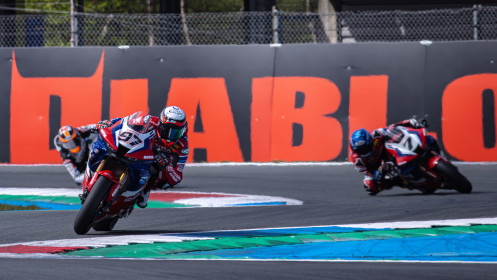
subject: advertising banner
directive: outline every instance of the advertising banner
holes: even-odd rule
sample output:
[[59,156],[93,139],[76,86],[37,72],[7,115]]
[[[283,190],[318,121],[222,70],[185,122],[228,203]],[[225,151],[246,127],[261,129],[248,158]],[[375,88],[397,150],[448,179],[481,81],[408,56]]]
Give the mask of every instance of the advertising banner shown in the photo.
[[348,157],[348,137],[354,130],[363,127],[370,130],[415,116],[428,118],[431,132],[451,159],[465,161],[497,161],[496,122],[497,58],[491,51],[497,47],[497,42],[458,42],[425,44],[415,43],[327,44],[284,45],[141,47],[77,48],[32,48],[0,49],[1,109],[0,162],[20,164],[33,163],[60,163],[60,158],[52,142],[62,125],[80,126],[115,117],[123,117],[140,110],[157,116],[166,105],[178,105],[186,112],[189,124],[190,162],[346,161]]

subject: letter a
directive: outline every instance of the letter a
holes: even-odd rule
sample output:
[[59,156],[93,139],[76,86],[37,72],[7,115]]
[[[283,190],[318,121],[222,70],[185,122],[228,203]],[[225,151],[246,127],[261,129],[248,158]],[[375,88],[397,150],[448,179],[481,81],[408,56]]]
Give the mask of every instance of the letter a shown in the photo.
[[[176,105],[184,110],[189,124],[189,134],[190,152],[197,148],[205,148],[207,152],[207,162],[229,161],[234,162],[242,162],[243,158],[240,147],[238,136],[236,132],[233,116],[229,102],[227,89],[223,78],[176,78],[171,81],[171,86],[168,97],[168,106]],[[193,127],[196,117],[197,107],[200,106],[201,117],[203,125],[203,132],[194,132]],[[191,155],[188,160],[191,162],[193,158]]]

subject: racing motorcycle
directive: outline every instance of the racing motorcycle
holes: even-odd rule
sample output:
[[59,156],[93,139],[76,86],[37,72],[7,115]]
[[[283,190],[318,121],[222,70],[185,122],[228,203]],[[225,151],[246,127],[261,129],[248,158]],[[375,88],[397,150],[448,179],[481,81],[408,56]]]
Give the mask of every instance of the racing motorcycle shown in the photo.
[[150,172],[154,159],[154,154],[152,141],[156,134],[151,117],[143,112],[138,112],[120,120],[110,127],[100,129],[98,138],[93,144],[83,185],[83,193],[80,197],[82,201],[82,205],[74,222],[74,231],[78,234],[85,234],[92,228],[96,231],[111,231],[119,218],[127,217],[132,212],[137,199],[140,193],[145,187],[146,183],[150,176]]
[[386,129],[386,137],[385,146],[389,160],[385,161],[381,167],[383,169],[384,179],[396,180],[396,185],[412,190],[416,189],[426,194],[432,194],[438,189],[453,189],[461,193],[470,193],[472,190],[472,185],[466,177],[443,155],[437,142],[433,137],[428,135],[426,130],[427,124],[425,120],[422,128],[413,128],[402,126],[392,126]]

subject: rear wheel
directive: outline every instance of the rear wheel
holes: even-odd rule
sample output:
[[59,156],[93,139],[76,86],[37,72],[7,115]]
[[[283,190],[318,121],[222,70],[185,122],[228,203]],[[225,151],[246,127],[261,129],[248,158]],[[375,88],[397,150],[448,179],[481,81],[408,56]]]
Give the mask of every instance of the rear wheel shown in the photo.
[[438,164],[434,168],[436,172],[444,178],[448,184],[456,190],[461,193],[471,193],[472,189],[472,185],[469,181],[464,175],[460,173],[456,166],[455,166],[450,163],[440,160]]
[[74,222],[74,231],[78,234],[86,234],[90,229],[96,214],[101,202],[105,199],[112,184],[112,181],[103,176],[100,176],[95,183],[92,188],[81,208]]
[[436,189],[434,188],[425,188],[427,189],[422,189],[421,191],[422,193],[427,195],[435,193]]
[[104,218],[104,219],[94,223],[92,226],[92,228],[96,231],[111,231],[117,222],[118,220],[118,216],[111,218]]

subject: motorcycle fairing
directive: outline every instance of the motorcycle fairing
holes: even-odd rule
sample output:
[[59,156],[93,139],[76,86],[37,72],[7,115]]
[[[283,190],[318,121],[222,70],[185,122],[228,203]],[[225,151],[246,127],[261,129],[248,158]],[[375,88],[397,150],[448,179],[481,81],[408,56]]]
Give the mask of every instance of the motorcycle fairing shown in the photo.
[[90,191],[91,191],[92,186],[94,185],[97,180],[99,176],[103,176],[107,178],[111,181],[115,183],[119,183],[119,181],[112,173],[107,170],[103,170],[95,173],[95,175],[93,176],[88,184],[88,186],[87,190]]
[[111,127],[109,128],[104,128],[100,130],[100,134],[110,147],[116,151],[122,146],[127,152],[126,157],[138,160],[154,160],[154,155],[151,148],[152,144],[150,141],[157,132],[153,129],[146,131],[138,131],[129,125],[129,116],[124,118]]
[[[98,165],[104,157],[108,155],[107,147],[106,145],[106,141],[103,139],[101,134],[99,134],[97,139],[93,144],[91,148],[90,154],[88,162],[88,166],[91,171],[96,171]],[[88,176],[91,174],[87,174]]]
[[401,166],[413,160],[419,156],[418,151],[419,149],[423,149],[425,131],[420,131],[417,129],[409,130],[403,127],[395,128],[396,132],[401,132],[392,136],[390,140],[385,143],[385,147],[396,159],[397,165]]
[[428,169],[432,170],[438,163],[441,159],[441,157],[439,156],[435,156],[431,158],[430,158],[427,163],[427,165]]
[[[110,127],[101,129],[97,139],[92,146],[90,157],[88,163],[87,176],[89,180],[85,180],[83,187],[89,192],[99,176],[104,176],[113,182],[106,200],[107,202],[111,203],[110,210],[112,213],[114,209],[121,209],[124,207],[113,207],[117,204],[123,206],[134,202],[134,199],[138,196],[146,182],[150,176],[150,169],[154,159],[151,140],[155,135],[155,129],[149,124],[149,116],[142,113],[138,113],[120,120]],[[116,178],[113,173],[108,170],[97,170],[100,164],[107,157],[123,157],[127,162],[128,171],[122,175],[127,177]],[[90,173],[94,174],[90,180]],[[120,154],[121,149],[125,152]]]
[[103,176],[107,178],[111,181],[113,182],[113,184],[110,189],[109,195],[107,196],[106,201],[109,202],[113,200],[119,188],[119,179],[115,177],[113,173],[107,170],[102,170],[95,173],[95,174],[88,185],[88,191],[91,191],[92,188],[96,181],[97,181],[98,177]]

